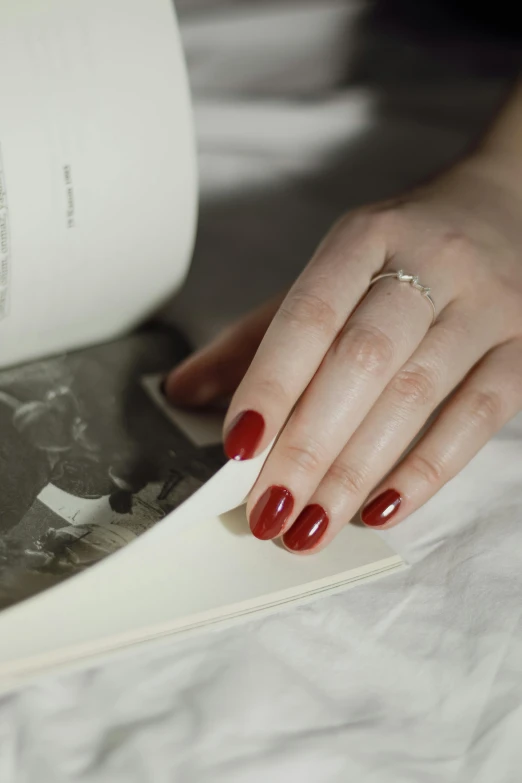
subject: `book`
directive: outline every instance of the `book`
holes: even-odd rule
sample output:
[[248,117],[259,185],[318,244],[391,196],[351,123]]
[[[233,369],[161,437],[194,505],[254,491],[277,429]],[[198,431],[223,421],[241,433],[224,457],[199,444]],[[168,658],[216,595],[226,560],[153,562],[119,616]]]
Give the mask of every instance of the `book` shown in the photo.
[[246,462],[226,461],[222,447],[222,413],[214,411],[175,410],[160,392],[164,373],[186,356],[190,348],[182,333],[153,317],[164,301],[180,288],[190,263],[197,208],[197,180],[189,92],[176,18],[170,0],[18,0],[0,7],[0,152],[0,689],[10,688],[30,677],[58,666],[83,665],[87,660],[170,634],[200,630],[217,623],[227,623],[347,587],[404,568],[404,562],[375,532],[349,523],[327,550],[304,558],[290,553],[278,542],[257,541],[249,531],[244,504],[270,450]]

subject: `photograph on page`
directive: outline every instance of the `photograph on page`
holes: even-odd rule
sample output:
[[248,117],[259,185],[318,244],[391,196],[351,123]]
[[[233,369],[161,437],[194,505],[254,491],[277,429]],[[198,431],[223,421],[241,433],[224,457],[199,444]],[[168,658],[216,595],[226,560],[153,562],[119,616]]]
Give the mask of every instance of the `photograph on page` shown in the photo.
[[0,445],[0,484],[3,504],[0,519],[0,608],[6,608],[94,564],[131,541],[167,515],[207,481],[225,463],[217,418],[170,412],[159,390],[162,374],[180,360],[186,349],[183,339],[174,332],[146,331],[114,342],[0,372],[0,425],[3,435]]

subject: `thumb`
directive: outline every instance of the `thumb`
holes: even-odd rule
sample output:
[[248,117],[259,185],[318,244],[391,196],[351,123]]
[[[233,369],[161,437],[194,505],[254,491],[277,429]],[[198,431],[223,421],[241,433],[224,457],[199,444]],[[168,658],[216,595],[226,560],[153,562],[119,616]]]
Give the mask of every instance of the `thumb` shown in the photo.
[[271,321],[282,301],[283,296],[278,296],[242,318],[226,329],[211,343],[195,353],[170,372],[164,383],[164,391],[167,398],[174,405],[193,407],[206,406],[232,394],[238,386],[250,364]]

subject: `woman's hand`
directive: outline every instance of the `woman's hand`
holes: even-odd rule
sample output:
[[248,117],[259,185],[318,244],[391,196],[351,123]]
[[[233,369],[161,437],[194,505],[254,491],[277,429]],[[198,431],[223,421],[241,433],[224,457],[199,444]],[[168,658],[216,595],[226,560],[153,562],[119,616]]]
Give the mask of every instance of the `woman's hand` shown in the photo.
[[[248,513],[253,534],[265,540],[282,535],[287,548],[300,552],[317,551],[328,544],[364,503],[362,519],[369,526],[390,527],[418,508],[463,468],[503,424],[522,408],[522,149],[517,171],[487,146],[431,184],[394,203],[376,206],[345,216],[330,232],[311,261],[283,300],[271,302],[230,328],[218,340],[175,370],[167,379],[166,394],[175,403],[206,404],[235,390],[225,423],[225,450],[230,458],[247,459],[262,451],[282,431],[249,498]],[[422,286],[429,286],[435,305],[435,323],[430,302],[410,284],[388,277],[369,287],[374,275],[399,270],[418,277]],[[441,406],[437,417],[415,447],[397,464],[432,413]]]

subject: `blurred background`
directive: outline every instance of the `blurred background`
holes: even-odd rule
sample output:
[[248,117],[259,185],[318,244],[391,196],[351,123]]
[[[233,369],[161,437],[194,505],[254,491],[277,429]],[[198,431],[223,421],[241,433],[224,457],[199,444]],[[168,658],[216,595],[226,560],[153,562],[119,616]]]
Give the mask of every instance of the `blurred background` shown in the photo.
[[201,186],[200,223],[195,255],[186,286],[167,311],[170,319],[182,325],[196,346],[206,341],[219,327],[287,285],[296,277],[333,221],[349,208],[396,194],[436,171],[461,154],[479,135],[502,100],[521,63],[521,23],[516,21],[516,8],[503,1],[486,10],[467,0],[380,0],[176,0],[194,99]]

